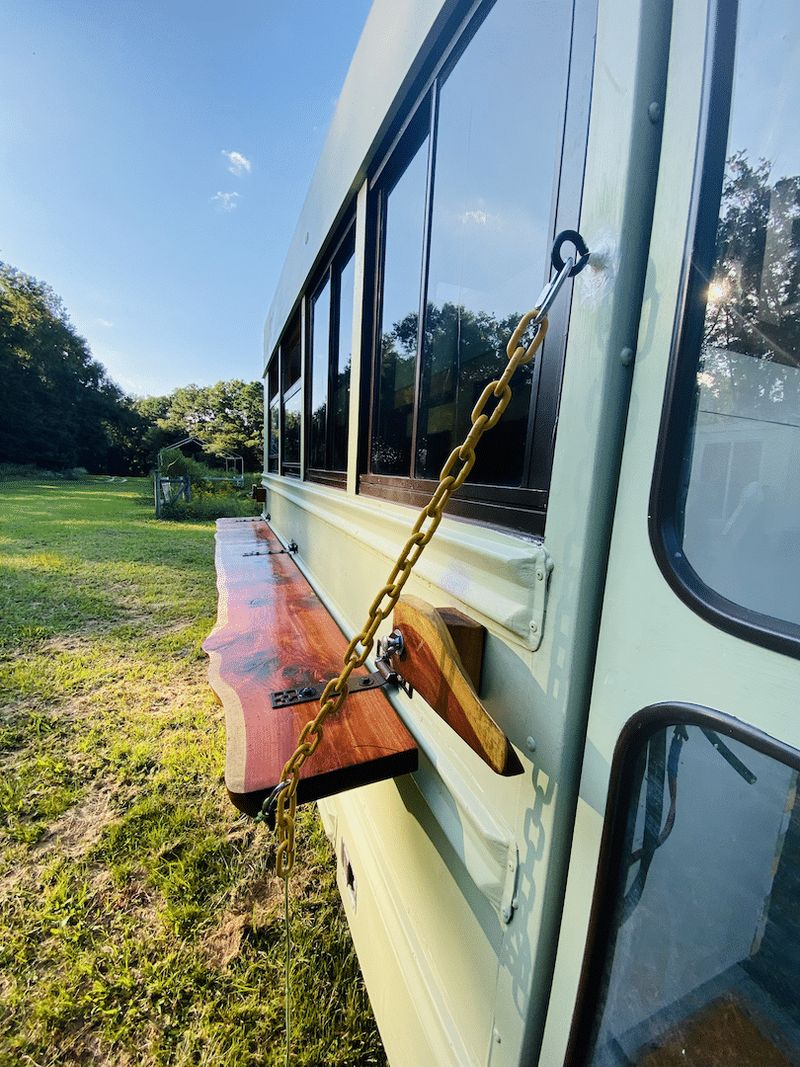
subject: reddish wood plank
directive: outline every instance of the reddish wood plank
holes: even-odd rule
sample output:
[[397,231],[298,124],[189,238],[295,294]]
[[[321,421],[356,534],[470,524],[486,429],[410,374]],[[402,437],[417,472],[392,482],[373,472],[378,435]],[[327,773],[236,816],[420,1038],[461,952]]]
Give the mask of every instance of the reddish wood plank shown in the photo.
[[[265,795],[278,783],[284,764],[295,748],[299,732],[319,708],[316,701],[279,709],[270,706],[273,691],[318,684],[337,674],[348,642],[288,553],[267,555],[267,550],[283,547],[264,521],[220,520],[217,525],[215,558],[219,599],[217,624],[203,645],[210,658],[209,679],[226,712],[226,785],[236,807],[251,814],[257,811]],[[354,787],[412,771],[417,767],[417,745],[380,689],[350,695],[338,713],[326,721],[323,742],[302,769],[297,801],[307,802]],[[352,677],[367,676],[362,670]]]
[[403,657],[392,657],[392,665],[451,727],[496,773],[507,776],[521,773],[523,768],[510,743],[484,707],[463,665],[455,644],[440,611],[425,601],[413,596],[401,596],[394,610],[393,623],[404,637],[405,649]]

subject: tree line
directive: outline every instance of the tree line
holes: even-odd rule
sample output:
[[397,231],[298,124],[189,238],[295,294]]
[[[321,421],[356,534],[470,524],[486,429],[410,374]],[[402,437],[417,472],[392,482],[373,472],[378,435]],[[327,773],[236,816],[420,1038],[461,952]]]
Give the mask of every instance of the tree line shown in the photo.
[[0,261],[0,380],[3,389],[0,423],[0,463],[28,464],[55,470],[82,467],[93,473],[142,474],[152,469],[159,449],[187,435],[198,439],[210,457],[234,454],[243,456],[246,470],[259,471],[263,463],[263,390],[260,382],[220,381],[211,386],[188,385],[163,396],[130,397],[109,378],[103,365],[93,358],[87,341],[77,333],[59,296],[47,284]]

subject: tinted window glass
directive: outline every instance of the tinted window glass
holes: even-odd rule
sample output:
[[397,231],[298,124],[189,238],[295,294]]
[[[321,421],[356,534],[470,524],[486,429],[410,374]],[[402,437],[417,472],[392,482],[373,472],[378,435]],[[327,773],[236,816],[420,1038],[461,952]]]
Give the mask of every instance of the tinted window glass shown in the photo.
[[278,472],[278,462],[279,454],[278,450],[279,432],[279,400],[277,397],[269,404],[268,447],[268,471],[273,472]]
[[339,318],[337,356],[331,401],[331,417],[333,422],[331,467],[335,470],[345,470],[347,463],[347,437],[352,349],[354,281],[355,260],[352,254],[342,269],[339,278]]
[[312,305],[312,341],[311,362],[312,366],[311,399],[310,452],[309,462],[312,467],[324,467],[326,462],[327,405],[328,395],[329,347],[330,325],[330,283],[327,281]]
[[713,268],[704,283],[701,308],[689,310],[705,317],[697,370],[694,419],[684,459],[682,538],[686,558],[703,582],[728,599],[756,612],[800,624],[800,129],[796,121],[800,108],[800,7],[775,0],[740,0],[732,102]]
[[[558,157],[571,26],[561,0],[535,4],[537,53],[547,61],[530,67],[530,36],[519,28],[531,26],[531,0],[498,0],[440,89],[433,205],[416,462],[417,477],[436,478],[449,453],[466,436],[472,410],[486,383],[500,375],[506,363],[505,346],[522,313],[529,310],[542,286],[549,248],[551,201]],[[481,443],[471,481],[520,486],[524,473],[526,435],[534,364],[522,367],[515,377],[512,401],[498,425]],[[519,136],[520,116],[535,116],[536,136]]]
[[300,460],[301,408],[301,392],[299,388],[289,397],[285,398],[284,405],[283,463],[295,467],[299,465]]
[[285,391],[299,380],[301,372],[301,346],[300,319],[298,314],[290,326],[284,339],[281,344],[281,366],[283,377],[283,390]]
[[372,443],[372,470],[377,474],[409,475],[413,424],[418,319],[419,315],[428,142],[426,138],[386,199],[384,221],[384,249],[382,311],[379,336],[378,392]]
[[624,757],[624,786],[619,812],[622,847],[614,873],[616,895],[589,1061],[594,1067],[653,1067],[731,1065],[738,1067],[783,1067],[800,1062],[800,1005],[796,994],[800,965],[800,805],[797,769],[736,739],[701,726],[677,724],[634,739]]

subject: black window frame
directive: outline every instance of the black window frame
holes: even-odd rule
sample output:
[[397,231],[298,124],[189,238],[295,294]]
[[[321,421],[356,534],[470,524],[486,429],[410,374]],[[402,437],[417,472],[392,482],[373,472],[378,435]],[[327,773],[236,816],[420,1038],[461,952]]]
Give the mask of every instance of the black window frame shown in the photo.
[[[355,237],[356,223],[354,211],[350,211],[325,259],[325,267],[313,274],[313,283],[307,287],[305,299],[305,369],[306,397],[304,409],[306,461],[304,479],[344,489],[347,479],[347,461],[341,470],[330,465],[333,452],[334,426],[332,417],[335,377],[338,371],[339,331],[341,312],[341,274],[355,254]],[[329,287],[330,301],[328,331],[328,345],[327,406],[325,443],[326,465],[322,467],[310,465],[311,449],[312,400],[314,304],[327,283]],[[350,297],[355,303],[355,295],[350,293]]]
[[680,511],[685,450],[693,430],[696,378],[706,304],[701,295],[707,287],[716,256],[716,236],[727,148],[734,73],[738,0],[713,0],[709,3],[702,110],[697,146],[694,186],[684,253],[684,261],[651,489],[648,522],[651,545],[661,571],[671,588],[688,607],[717,628],[750,642],[800,659],[800,625],[760,613],[728,599],[707,585],[690,564],[683,551]]
[[634,714],[622,727],[612,758],[606,807],[586,944],[564,1067],[585,1067],[591,1053],[595,1020],[602,993],[602,984],[608,952],[611,946],[618,898],[618,873],[626,856],[628,819],[633,788],[642,785],[635,774],[638,756],[649,739],[660,730],[676,725],[697,726],[742,743],[800,773],[800,751],[750,725],[717,710],[701,705],[675,701],[650,705]]
[[[370,463],[371,443],[378,395],[385,199],[427,134],[429,138],[419,311],[423,315],[427,287],[432,213],[432,183],[435,175],[436,125],[439,89],[491,9],[494,0],[473,4],[444,49],[409,94],[410,99],[369,177],[367,212],[367,254],[362,342],[362,397],[359,433],[358,492],[417,507],[427,503],[437,483],[431,479],[373,474]],[[571,282],[551,311],[548,336],[537,358],[531,390],[531,403],[525,439],[527,486],[509,487],[467,481],[448,506],[448,515],[536,536],[543,536],[550,485],[572,290]],[[562,228],[574,228],[580,212],[588,133],[589,104],[594,56],[595,3],[573,0],[571,36],[562,117],[562,136],[549,208],[549,230],[551,237]],[[411,458],[413,470],[420,395],[422,330],[418,332]],[[549,275],[549,264],[543,263],[542,285]]]

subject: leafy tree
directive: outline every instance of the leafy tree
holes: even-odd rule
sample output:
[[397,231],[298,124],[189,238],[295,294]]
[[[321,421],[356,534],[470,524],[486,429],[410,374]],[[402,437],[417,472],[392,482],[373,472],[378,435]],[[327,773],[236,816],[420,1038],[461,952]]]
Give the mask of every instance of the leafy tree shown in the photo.
[[192,384],[178,389],[168,397],[146,397],[135,401],[138,412],[151,422],[146,437],[147,445],[153,456],[159,449],[184,436],[193,436],[203,444],[205,452],[210,456],[241,455],[248,470],[260,469],[263,462],[262,446],[264,409],[262,384],[234,379],[203,387]]
[[737,400],[746,397],[749,412],[759,411],[768,417],[775,404],[785,404],[793,393],[792,410],[800,403],[800,376],[786,369],[800,367],[800,176],[784,177],[772,182],[772,165],[768,160],[750,161],[743,149],[728,157],[722,191],[716,245],[716,260],[708,288],[701,373],[704,389],[718,399],[724,396],[728,407],[736,408]]
[[57,469],[80,466],[100,472],[127,467],[135,455],[139,420],[121,390],[108,378],[103,367],[93,359],[86,341],[75,332],[61,300],[48,285],[5,264],[0,263],[0,377],[3,383],[3,417],[0,423],[0,461],[30,463]]

